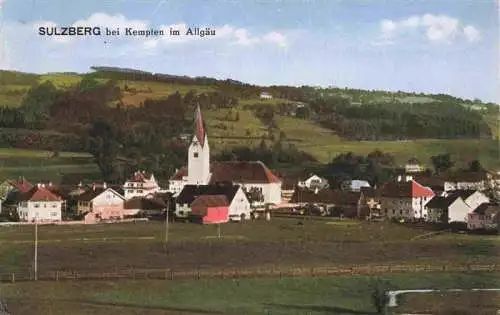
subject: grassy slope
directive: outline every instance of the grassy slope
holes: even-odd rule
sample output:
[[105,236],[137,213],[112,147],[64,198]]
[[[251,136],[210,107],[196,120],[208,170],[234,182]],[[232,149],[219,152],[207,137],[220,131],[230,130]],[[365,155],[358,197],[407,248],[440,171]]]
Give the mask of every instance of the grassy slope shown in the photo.
[[[15,314],[126,314],[288,314],[309,314],[313,315],[326,314],[371,314],[374,310],[370,298],[372,277],[350,277],[261,279],[192,281],[133,281],[111,282],[49,282],[6,284],[2,286],[2,295],[10,309]],[[499,275],[485,274],[445,274],[398,275],[382,278],[390,283],[391,288],[445,288],[500,287]],[[418,304],[411,308],[406,305],[405,310],[417,311],[422,310]]]
[[[322,162],[327,162],[336,155],[347,151],[362,154],[378,149],[393,153],[399,163],[403,163],[409,158],[414,156],[428,163],[430,156],[445,152],[452,153],[461,165],[472,159],[479,158],[483,164],[489,167],[499,167],[499,149],[498,140],[494,141],[469,139],[461,140],[423,140],[403,142],[346,142],[340,141],[339,137],[328,130],[317,125],[310,121],[305,121],[290,117],[277,117],[277,124],[294,145],[303,150],[310,153]],[[255,117],[251,111],[243,110],[243,106],[261,103],[275,105],[286,100],[272,99],[274,100],[241,100],[239,110],[240,121],[226,121],[224,117],[228,110],[206,111],[205,113],[210,135],[215,137],[210,139],[216,153],[222,149],[241,145],[256,146],[261,141],[257,139],[267,134],[267,129],[260,120]],[[147,98],[163,98],[176,91],[184,94],[193,89],[199,93],[215,91],[217,87],[211,86],[205,86],[170,84],[154,82],[140,82],[120,81],[119,85],[124,89],[125,84],[131,89],[136,89],[136,93],[124,92],[123,100],[126,105],[138,105]],[[27,92],[29,85],[16,84],[0,86],[0,106],[19,106],[24,94],[9,95],[5,94],[7,90],[19,90]],[[81,80],[81,76],[73,74],[49,74],[38,77],[39,82],[50,80],[61,88],[66,88],[77,83]],[[488,121],[494,133],[498,137],[498,117],[488,117]],[[429,101],[427,96],[412,96],[403,98],[402,101],[415,102]]]

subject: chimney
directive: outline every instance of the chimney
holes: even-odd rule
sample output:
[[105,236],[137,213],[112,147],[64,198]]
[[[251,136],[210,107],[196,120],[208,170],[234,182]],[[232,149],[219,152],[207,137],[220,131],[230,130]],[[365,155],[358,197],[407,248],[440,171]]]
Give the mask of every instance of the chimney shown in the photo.
[[53,182],[49,181],[48,186],[51,187],[52,187],[52,183]]
[[92,185],[92,190],[95,191],[96,190],[96,186],[94,182]]
[[107,187],[107,185],[105,181],[103,184],[103,188],[106,189]]
[[81,188],[83,185],[81,181],[78,183],[78,188]]
[[315,194],[317,194],[319,190],[317,186],[315,189]]

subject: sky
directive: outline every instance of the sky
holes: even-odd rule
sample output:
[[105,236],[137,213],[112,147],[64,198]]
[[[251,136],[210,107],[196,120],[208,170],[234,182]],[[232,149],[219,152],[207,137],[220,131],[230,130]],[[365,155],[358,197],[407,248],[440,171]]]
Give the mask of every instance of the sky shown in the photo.
[[[112,66],[132,68],[158,73],[194,76],[207,76],[223,79],[229,78],[259,85],[311,85],[431,93],[444,93],[460,97],[500,103],[499,74],[499,2],[491,0],[348,0],[283,0],[279,1],[251,0],[106,0],[0,0],[1,7],[0,46],[0,68],[37,73],[56,72],[89,72],[91,66]],[[39,27],[49,27],[93,26],[120,28],[121,36],[41,36],[38,32]],[[137,29],[165,30],[165,36],[136,37],[124,35],[126,27]],[[215,29],[216,36],[185,36],[186,29],[195,27]],[[170,28],[180,30],[181,36],[171,36],[167,33]]]

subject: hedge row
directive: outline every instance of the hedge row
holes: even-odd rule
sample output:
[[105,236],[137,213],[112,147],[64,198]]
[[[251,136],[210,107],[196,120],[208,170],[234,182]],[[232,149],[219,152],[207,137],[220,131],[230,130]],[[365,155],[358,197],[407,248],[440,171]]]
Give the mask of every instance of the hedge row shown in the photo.
[[46,131],[29,130],[19,129],[0,128],[0,147],[9,148],[15,148],[39,150],[64,151],[73,152],[81,152],[85,151],[85,141],[79,136],[75,134],[65,133],[61,133]]

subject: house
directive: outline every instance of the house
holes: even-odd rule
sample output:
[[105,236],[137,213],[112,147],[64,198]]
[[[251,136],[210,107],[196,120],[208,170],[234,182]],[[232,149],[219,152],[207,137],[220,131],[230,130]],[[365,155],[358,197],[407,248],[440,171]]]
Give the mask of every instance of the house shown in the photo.
[[313,174],[306,179],[298,182],[297,185],[298,187],[303,188],[315,190],[316,188],[321,189],[323,189],[328,187],[328,180],[324,178],[318,176],[318,175]]
[[313,191],[306,189],[297,188],[294,193],[290,201],[292,203],[297,207],[306,207],[306,209],[311,209],[313,213],[324,215],[329,215],[339,217],[344,217],[353,218],[363,216],[361,213],[364,207],[361,203],[361,194],[357,192],[344,191],[335,189],[326,189]]
[[460,195],[450,195],[448,196],[435,196],[424,206],[427,210],[428,216],[427,221],[434,223],[467,222],[468,218],[468,214],[472,212],[473,208],[470,207],[463,199]]
[[[0,184],[0,214],[2,211],[2,203],[9,208],[9,205],[16,209],[17,205],[15,201],[14,195],[20,193],[26,192],[33,188],[33,185],[22,177],[18,178],[20,179],[14,180],[6,180]],[[13,202],[9,201],[13,200]]]
[[476,209],[481,204],[490,202],[490,200],[486,195],[481,192],[476,190],[466,189],[458,189],[460,190],[455,190],[446,192],[444,196],[448,196],[461,197],[466,204],[472,209]]
[[362,180],[346,180],[348,181],[343,181],[341,184],[341,188],[342,190],[355,191],[361,191],[361,188],[364,187],[371,187],[368,181]]
[[427,212],[425,208],[426,203],[430,201],[435,194],[429,187],[426,187],[413,180],[406,182],[388,182],[381,188],[380,197],[381,211],[384,216],[389,219],[404,219],[408,220],[421,219],[427,220]]
[[408,173],[420,173],[425,171],[425,167],[421,164],[419,160],[415,158],[410,158],[405,165],[405,172]]
[[251,216],[251,209],[249,201],[241,186],[229,184],[213,184],[209,185],[186,185],[181,192],[176,198],[176,209],[175,213],[178,218],[187,218],[192,210],[191,204],[200,196],[206,195],[210,196],[217,195],[224,195],[229,203],[229,219],[233,221],[238,221],[242,219],[249,219]]
[[272,99],[273,97],[270,93],[266,92],[261,92],[260,97],[262,99]]
[[369,212],[367,218],[368,220],[374,219],[378,219],[382,218],[380,199],[380,190],[370,187],[361,187],[360,192],[361,192],[360,197],[360,203],[362,206],[366,205]]
[[47,222],[62,221],[62,212],[61,210],[62,202],[61,198],[45,188],[44,184],[38,184],[25,192],[20,193],[17,198],[18,205],[17,209],[20,221],[29,222]]
[[189,216],[191,219],[191,221],[198,222],[204,224],[210,224],[227,223],[229,220],[229,203],[225,195],[203,195],[197,197],[191,204],[191,211]]
[[221,183],[231,183],[239,186],[248,191],[252,189],[257,189],[261,191],[264,199],[262,204],[277,204],[281,203],[281,181],[262,161],[236,161],[218,162],[210,163],[210,149],[203,119],[199,105],[195,113],[194,132],[193,138],[188,150],[188,165],[178,170],[169,180],[169,191],[176,196],[182,191],[185,185],[211,185]]
[[146,173],[145,171],[137,171],[124,183],[123,187],[124,195],[125,199],[129,199],[135,197],[141,197],[160,192],[160,188],[153,174]]
[[482,171],[478,172],[468,171],[458,171],[456,172],[451,172],[440,175],[441,178],[445,181],[444,186],[444,191],[470,189],[482,191],[486,189],[488,178],[487,173]]
[[147,216],[152,216],[162,214],[167,210],[168,206],[163,199],[154,196],[148,197],[134,197],[129,199],[125,201],[124,206],[124,216],[132,216],[137,215],[141,213]]
[[123,219],[124,215],[124,208],[125,198],[113,189],[111,188],[94,186],[82,194],[77,197],[77,214],[85,215],[84,216],[85,221],[91,223],[102,220],[119,219]]
[[500,221],[500,205],[492,203],[483,203],[472,212],[468,214],[467,228],[472,230],[477,229],[488,229],[486,230],[498,229]]

